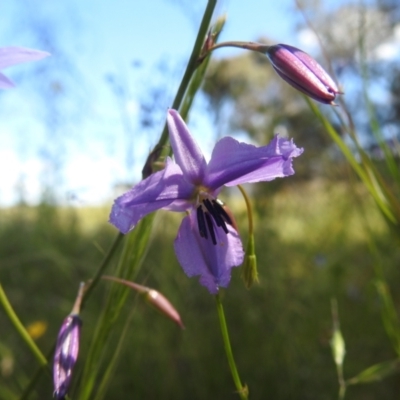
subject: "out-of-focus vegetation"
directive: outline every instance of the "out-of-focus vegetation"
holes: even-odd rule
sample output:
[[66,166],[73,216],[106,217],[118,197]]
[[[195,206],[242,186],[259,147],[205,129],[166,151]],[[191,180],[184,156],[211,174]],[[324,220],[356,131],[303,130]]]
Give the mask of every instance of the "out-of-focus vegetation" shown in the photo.
[[[368,192],[353,172],[300,95],[277,78],[264,56],[243,53],[228,59],[212,59],[202,90],[214,122],[216,136],[240,132],[260,144],[266,144],[276,131],[287,135],[306,151],[295,162],[296,176],[250,187],[255,215],[255,236],[260,282],[249,291],[244,288],[238,268],[234,270],[231,285],[222,293],[235,357],[243,381],[249,385],[251,399],[332,399],[337,397],[338,381],[330,346],[332,334],[331,298],[337,299],[341,329],[346,345],[344,376],[349,379],[372,365],[397,359],[382,319],[383,306],[375,288],[380,272],[391,288],[395,311],[400,309],[400,294],[398,290],[400,257],[399,240],[388,227]],[[132,293],[112,332],[116,348],[107,348],[100,368],[105,371],[125,331],[115,372],[107,387],[96,399],[232,399],[236,398],[223,349],[213,297],[193,279],[187,279],[177,262],[172,245],[181,217],[161,212],[157,216],[147,254],[135,280],[162,292],[179,310],[186,328],[183,332]],[[45,202],[37,207],[19,206],[0,210],[0,281],[14,309],[44,354],[51,351],[61,322],[70,311],[80,281],[92,278],[117,232],[106,223],[110,208],[65,208],[57,206],[57,197],[47,193],[53,179],[43,180]],[[381,127],[398,169],[399,161],[399,69],[395,62],[377,58],[377,48],[393,36],[400,19],[397,1],[380,0],[362,7],[345,5],[323,12],[322,2],[308,1],[302,6],[319,35],[340,83],[344,83],[348,108],[365,149],[395,195],[397,190],[374,133],[376,126]],[[0,400],[18,399],[36,371],[36,362],[4,314],[0,311]],[[104,310],[111,282],[101,282],[82,311],[83,327],[80,353],[71,394],[74,398],[84,364],[99,315]],[[395,364],[384,381],[348,387],[347,399],[397,399],[400,389],[397,368]],[[152,127],[157,108],[166,108],[159,98],[166,88],[160,87],[141,106],[142,127]],[[234,188],[223,196],[235,214],[245,243],[247,219],[243,200]],[[29,399],[51,398],[51,376],[44,373]],[[60,119],[46,121],[49,134],[64,129]],[[348,139],[329,108],[322,109],[344,139]],[[116,78],[108,78],[123,107],[125,98]],[[62,154],[58,134],[51,156]],[[106,273],[113,274],[118,262],[115,256]],[[367,112],[367,97],[375,107],[376,115]],[[131,161],[130,144],[127,148],[127,166]],[[52,97],[47,94],[45,100],[51,103]],[[370,94],[365,96],[364,83]]]
[[[243,379],[251,387],[251,398],[333,399],[337,391],[337,379],[329,345],[332,327],[330,304],[332,296],[338,300],[341,326],[346,344],[345,375],[348,379],[372,364],[395,358],[381,321],[381,307],[374,286],[374,263],[381,262],[398,305],[400,300],[396,286],[399,279],[400,249],[361,184],[338,181],[318,180],[303,183],[294,178],[279,191],[255,200],[256,216],[256,244],[261,283],[248,292],[244,287],[238,269],[234,270],[231,286],[224,293],[224,301],[236,359]],[[235,398],[218,330],[218,322],[213,299],[194,279],[188,279],[177,263],[171,246],[181,219],[179,215],[159,213],[153,233],[148,255],[136,280],[163,292],[179,310],[186,328],[183,332],[132,294],[118,322],[121,334],[126,320],[131,318],[121,357],[105,398],[122,399],[128,398],[221,399]],[[1,210],[0,241],[1,266],[0,279],[16,311],[45,353],[50,350],[64,316],[70,311],[79,281],[92,276],[115,232],[104,223],[109,209],[64,209],[43,205],[35,208],[21,207]],[[18,394],[34,371],[34,361],[4,315],[0,312],[1,340],[1,398],[8,399],[7,390]],[[93,333],[93,325],[103,306],[109,282],[103,282],[82,312],[83,326],[80,360],[85,360],[85,351]],[[383,382],[349,388],[348,397],[354,399],[395,399],[399,390],[397,377],[389,377]],[[245,240],[247,220],[241,198],[231,191],[226,199],[234,211]],[[43,376],[34,399],[50,398],[50,376]],[[379,261],[372,257],[369,244],[372,240],[379,249]]]

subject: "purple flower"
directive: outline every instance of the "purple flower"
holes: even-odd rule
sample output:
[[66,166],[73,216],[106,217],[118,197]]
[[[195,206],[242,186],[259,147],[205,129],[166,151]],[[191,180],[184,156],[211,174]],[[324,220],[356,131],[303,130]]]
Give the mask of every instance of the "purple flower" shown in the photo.
[[311,56],[299,49],[285,44],[278,44],[273,46],[269,46],[266,53],[271,62],[273,67],[280,77],[297,89],[312,98],[320,102],[327,104],[332,104],[337,94],[340,93],[335,83],[328,74]]
[[190,134],[187,127],[177,111],[169,109],[167,119],[175,162],[167,158],[165,168],[142,181],[115,201],[110,214],[110,222],[124,234],[133,229],[140,219],[152,211],[162,209],[187,213],[182,222],[174,243],[175,253],[185,273],[190,277],[199,275],[201,284],[213,294],[217,293],[219,288],[228,286],[231,274],[231,268],[242,263],[244,254],[240,237],[233,225],[233,221],[217,197],[223,185],[230,186],[251,182],[268,181],[293,174],[292,158],[300,155],[303,150],[296,147],[293,142],[276,136],[268,146],[258,147],[240,142],[228,136],[218,141],[212,153],[211,160],[207,163],[199,147]]
[[[0,49],[0,71],[8,67],[21,63],[39,60],[50,55],[49,53],[41,51],[20,47],[4,47]],[[0,72],[0,88],[5,89],[14,87],[15,85],[10,79]]]
[[54,356],[53,369],[54,393],[55,398],[58,400],[64,399],[65,396],[69,388],[72,376],[72,372],[78,357],[80,331],[82,323],[80,317],[76,314],[70,314],[64,321],[60,330],[58,337]]

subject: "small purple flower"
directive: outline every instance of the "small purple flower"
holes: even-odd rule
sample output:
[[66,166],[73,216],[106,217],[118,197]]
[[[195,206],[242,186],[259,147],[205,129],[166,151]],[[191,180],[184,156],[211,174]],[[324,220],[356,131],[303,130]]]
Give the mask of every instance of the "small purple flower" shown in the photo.
[[218,141],[212,153],[211,161],[207,164],[201,151],[178,112],[169,109],[167,119],[175,162],[167,158],[165,168],[142,181],[115,201],[110,214],[110,222],[123,233],[127,233],[135,227],[139,220],[151,212],[160,209],[187,213],[182,222],[174,243],[175,253],[185,273],[190,277],[199,275],[201,284],[213,294],[217,293],[219,288],[228,286],[231,274],[231,268],[241,264],[244,256],[241,240],[228,213],[224,209],[223,204],[217,197],[223,185],[232,186],[245,183],[267,181],[293,174],[292,158],[299,156],[303,150],[296,147],[292,141],[275,136],[270,145],[259,147],[239,142],[228,136]]
[[271,62],[273,67],[279,76],[295,88],[312,98],[320,102],[327,104],[332,104],[335,99],[336,95],[340,93],[335,83],[328,74],[311,56],[299,49],[285,44],[278,44],[273,46],[269,46],[266,53]]
[[54,395],[57,400],[63,399],[67,393],[71,382],[73,369],[78,357],[80,332],[82,323],[80,318],[77,314],[72,314],[65,318],[58,336],[54,358],[53,369]]
[[[39,60],[46,57],[50,55],[49,53],[41,51],[20,47],[4,47],[0,49],[0,71],[8,67],[21,63]],[[0,72],[0,89],[6,89],[14,87],[15,85],[10,79]]]

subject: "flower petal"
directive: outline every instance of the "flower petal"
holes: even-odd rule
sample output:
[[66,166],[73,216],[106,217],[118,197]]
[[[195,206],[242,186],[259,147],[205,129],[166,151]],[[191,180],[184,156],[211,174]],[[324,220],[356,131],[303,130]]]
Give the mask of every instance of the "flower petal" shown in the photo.
[[239,265],[243,262],[244,254],[240,237],[234,228],[228,225],[229,234],[225,234],[222,229],[215,227],[215,231],[217,244],[213,245],[211,240],[200,237],[198,230],[196,212],[194,209],[190,214],[183,219],[174,243],[174,247],[178,260],[184,271],[190,277],[200,275],[200,284],[206,287],[212,295],[218,292],[219,287],[227,287],[230,281],[231,273],[232,268]]
[[49,53],[32,49],[21,47],[4,47],[0,49],[0,70],[5,68],[11,66],[22,63],[27,62],[39,60],[46,57],[50,55]]
[[8,78],[4,75],[5,74],[0,73],[0,88],[3,89],[7,89],[15,87],[15,84]]
[[193,183],[201,183],[205,174],[206,164],[202,151],[191,135],[184,121],[176,110],[171,109],[168,110],[167,121],[169,129],[170,140],[176,162],[181,168],[185,177]]
[[294,174],[292,166],[292,158],[299,156],[304,150],[296,147],[293,141],[275,136],[273,140],[266,146],[258,147],[240,142],[230,137],[225,137],[218,141],[213,151],[206,176],[205,185],[212,189],[216,189],[223,185],[230,186],[247,183],[272,180],[278,177],[282,177]]
[[183,174],[180,168],[177,164],[173,163],[171,159],[167,159],[166,166],[164,170],[155,173],[146,179],[140,182],[125,194],[116,199],[112,208],[109,221],[123,233],[126,233],[133,229],[140,219],[151,212],[162,208],[174,211],[184,211],[189,207],[186,200],[190,197],[194,187],[183,178]]

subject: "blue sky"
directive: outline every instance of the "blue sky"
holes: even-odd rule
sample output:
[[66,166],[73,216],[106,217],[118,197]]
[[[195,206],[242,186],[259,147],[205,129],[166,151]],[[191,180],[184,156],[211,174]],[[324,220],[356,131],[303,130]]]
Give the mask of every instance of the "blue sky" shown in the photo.
[[[48,28],[53,41],[59,50],[49,59],[8,69],[5,73],[17,82],[17,88],[0,92],[0,165],[1,171],[0,206],[11,205],[17,199],[16,188],[22,184],[27,201],[34,203],[39,199],[43,179],[53,174],[53,182],[57,187],[61,202],[80,205],[98,204],[111,200],[113,184],[123,181],[138,181],[145,157],[155,143],[162,124],[154,132],[143,131],[139,124],[138,103],[148,87],[165,86],[168,95],[161,107],[168,108],[170,99],[174,94],[197,32],[197,28],[206,2],[198,0],[194,8],[184,6],[192,1],[155,0],[149,1],[115,0],[111,2],[90,0],[21,0],[17,2],[4,2],[0,7],[3,23],[0,27],[0,46],[15,45],[38,48],[37,35],[29,28],[32,20]],[[294,29],[296,21],[302,17],[294,13],[293,0],[270,1],[260,0],[226,0],[218,3],[216,15],[227,13],[227,22],[220,40],[254,40],[263,35],[276,41],[304,47]],[[68,90],[69,95],[59,103],[58,111],[61,115],[62,125],[53,130],[46,127],[42,120],[52,118],[51,110],[43,108],[38,91],[48,84],[49,78],[58,81],[61,89]],[[190,127],[201,140],[203,150],[210,151],[214,132],[200,105],[194,109]],[[124,101],[120,104],[106,78],[110,74],[114,75],[124,88]],[[173,73],[165,78],[154,70],[162,59]],[[133,165],[128,172],[126,166],[126,154],[131,142],[132,146]],[[240,52],[238,49],[221,49],[214,55],[219,57]],[[54,177],[54,164],[49,161],[49,154],[56,154],[60,169]],[[128,136],[121,118],[121,109],[130,128]],[[48,72],[37,77],[33,74],[42,68],[48,68]],[[141,68],[132,67],[133,61],[140,61]],[[39,49],[48,50],[44,44]]]

